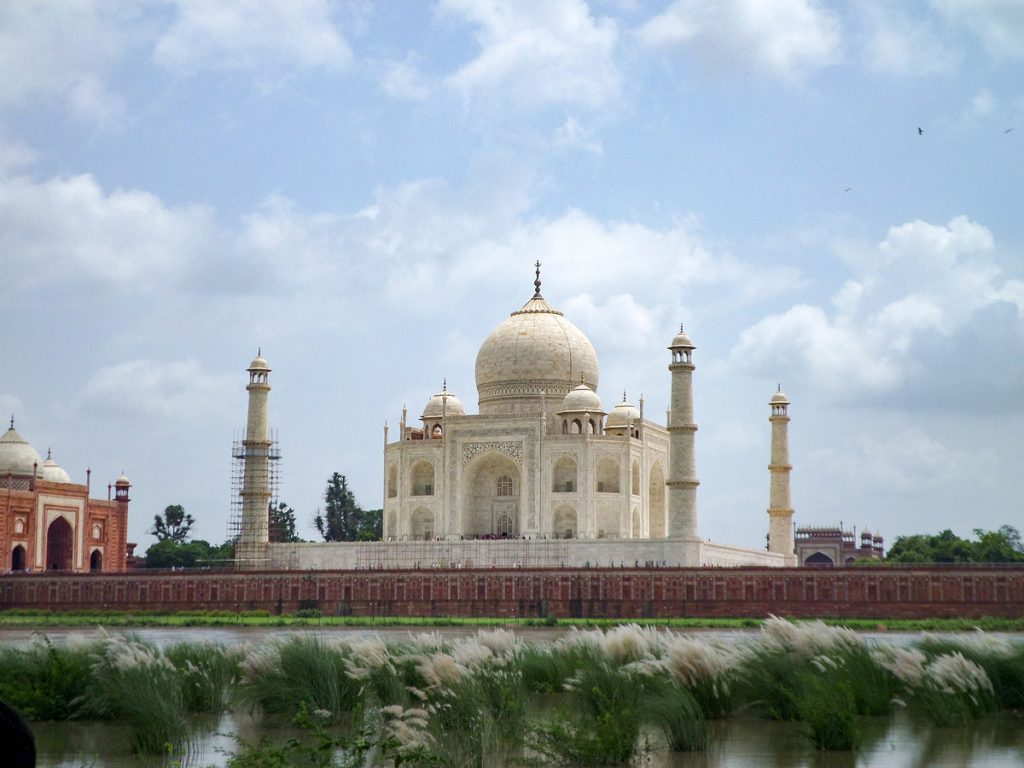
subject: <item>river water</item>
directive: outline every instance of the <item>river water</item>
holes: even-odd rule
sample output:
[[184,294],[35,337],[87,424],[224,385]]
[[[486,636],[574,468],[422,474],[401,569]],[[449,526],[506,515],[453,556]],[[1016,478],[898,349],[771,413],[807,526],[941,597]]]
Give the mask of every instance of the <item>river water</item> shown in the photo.
[[[1011,712],[976,722],[968,728],[932,728],[913,721],[899,713],[891,718],[863,720],[864,742],[858,753],[815,752],[796,724],[732,718],[711,723],[711,746],[703,753],[677,754],[657,750],[644,755],[635,765],[652,768],[759,768],[763,766],[803,768],[852,768],[866,766],[884,768],[958,768],[969,766],[1012,768],[1024,767],[1024,713]],[[238,712],[195,720],[194,738],[187,754],[169,760],[137,757],[129,754],[127,729],[115,723],[91,722],[32,723],[38,750],[38,765],[44,768],[153,768],[172,765],[190,768],[225,765],[240,740],[255,743],[262,737],[279,741],[296,734],[292,727]],[[295,629],[246,627],[214,628],[158,628],[131,629],[131,633],[160,646],[183,642],[215,642],[227,645],[260,643],[285,632],[316,632],[328,636],[381,636],[396,642],[424,630],[452,638],[475,635],[476,627],[444,627],[421,629],[405,627]],[[562,628],[522,627],[514,630],[526,642],[543,643],[569,631]],[[698,638],[738,641],[756,636],[757,630],[709,630],[687,630]],[[101,629],[46,629],[45,634],[55,642],[98,637]],[[918,633],[863,633],[868,640],[906,644],[920,637]],[[29,642],[37,630],[0,629],[0,643],[23,644]],[[1005,635],[1020,640],[1020,635]]]

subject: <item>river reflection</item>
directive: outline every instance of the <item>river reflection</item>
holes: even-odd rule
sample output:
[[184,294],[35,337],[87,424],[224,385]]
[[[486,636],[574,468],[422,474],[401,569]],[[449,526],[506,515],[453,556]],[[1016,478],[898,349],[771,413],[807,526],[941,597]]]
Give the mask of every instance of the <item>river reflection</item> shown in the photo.
[[[636,760],[635,767],[652,768],[963,768],[970,766],[998,768],[1018,768],[1024,764],[1024,715],[1011,713],[978,721],[968,728],[935,728],[916,723],[900,714],[890,718],[863,719],[864,742],[858,753],[816,752],[801,733],[799,724],[733,719],[711,723],[711,740],[706,753],[670,753],[654,749]],[[130,756],[126,729],[115,724],[97,722],[33,723],[37,739],[38,765],[42,768],[161,768],[172,765],[190,768],[225,765],[237,742],[230,733],[255,744],[263,737],[276,742],[297,734],[294,730],[238,713],[196,721],[196,737],[187,754],[165,759]]]

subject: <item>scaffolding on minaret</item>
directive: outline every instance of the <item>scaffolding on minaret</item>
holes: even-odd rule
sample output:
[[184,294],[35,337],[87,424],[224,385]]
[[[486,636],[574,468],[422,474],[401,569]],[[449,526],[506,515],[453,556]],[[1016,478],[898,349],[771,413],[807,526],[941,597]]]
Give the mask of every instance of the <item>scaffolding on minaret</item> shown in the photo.
[[[241,532],[243,516],[243,499],[241,495],[244,486],[245,468],[245,430],[236,431],[232,444],[231,497],[226,533],[227,540],[234,542],[238,540]],[[278,494],[280,475],[281,453],[279,447],[276,430],[270,430],[270,445],[267,465],[268,469],[266,481],[270,491],[270,501],[268,509],[277,505],[279,501]]]

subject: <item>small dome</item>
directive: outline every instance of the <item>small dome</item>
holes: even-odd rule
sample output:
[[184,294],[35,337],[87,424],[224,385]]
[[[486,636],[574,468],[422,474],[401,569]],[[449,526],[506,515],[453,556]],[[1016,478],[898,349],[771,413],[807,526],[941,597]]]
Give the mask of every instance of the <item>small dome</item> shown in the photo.
[[247,370],[252,371],[256,370],[265,371],[270,371],[271,369],[269,365],[258,351],[258,354],[251,362]]
[[130,486],[130,482],[126,475],[122,473],[115,482],[115,486]]
[[48,455],[41,468],[42,479],[49,482],[62,483],[71,483],[72,481],[68,473],[53,460],[49,450]]
[[0,437],[0,476],[8,474],[26,476],[32,476],[36,466],[42,463],[39,455],[20,435],[14,428],[13,416],[10,427],[4,435]]
[[680,331],[673,338],[669,348],[682,348],[695,349],[695,346],[688,335],[684,332],[682,323],[680,325]]
[[786,395],[780,389],[775,393],[774,393],[770,401],[770,405],[788,405],[790,401],[788,399]]
[[623,428],[628,428],[631,422],[635,426],[640,423],[640,413],[638,408],[627,402],[624,394],[623,401],[615,406],[615,407],[606,419],[606,429]]
[[444,416],[460,416],[465,415],[464,407],[460,400],[453,394],[447,391],[445,381],[442,391],[431,398],[425,407],[421,418],[425,420],[435,418],[440,418]]
[[578,386],[571,390],[565,397],[558,413],[578,413],[605,414],[599,397],[596,392],[585,383],[581,382]]

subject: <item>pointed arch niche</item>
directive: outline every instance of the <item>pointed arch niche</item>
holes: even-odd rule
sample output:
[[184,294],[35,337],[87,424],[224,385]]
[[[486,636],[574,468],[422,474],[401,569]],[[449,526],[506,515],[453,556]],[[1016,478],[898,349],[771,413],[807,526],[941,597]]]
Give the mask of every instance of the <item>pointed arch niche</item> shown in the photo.
[[619,475],[620,471],[620,465],[618,459],[608,456],[600,459],[597,464],[597,468],[596,491],[600,493],[618,493],[620,489]]
[[434,495],[434,466],[428,461],[424,460],[420,460],[413,465],[411,473],[411,496],[430,496]]
[[572,457],[566,456],[561,456],[555,463],[552,469],[552,492],[559,493],[569,493],[577,491],[577,463]]
[[24,571],[26,568],[26,552],[25,547],[19,544],[13,548],[11,556],[11,571]]
[[434,518],[433,512],[425,508],[420,507],[414,511],[411,518],[411,534],[413,539],[418,540],[429,540],[433,538],[435,533]]
[[576,510],[571,506],[567,504],[561,504],[555,508],[553,516],[552,531],[553,538],[561,538],[572,539],[577,538],[578,526]]

